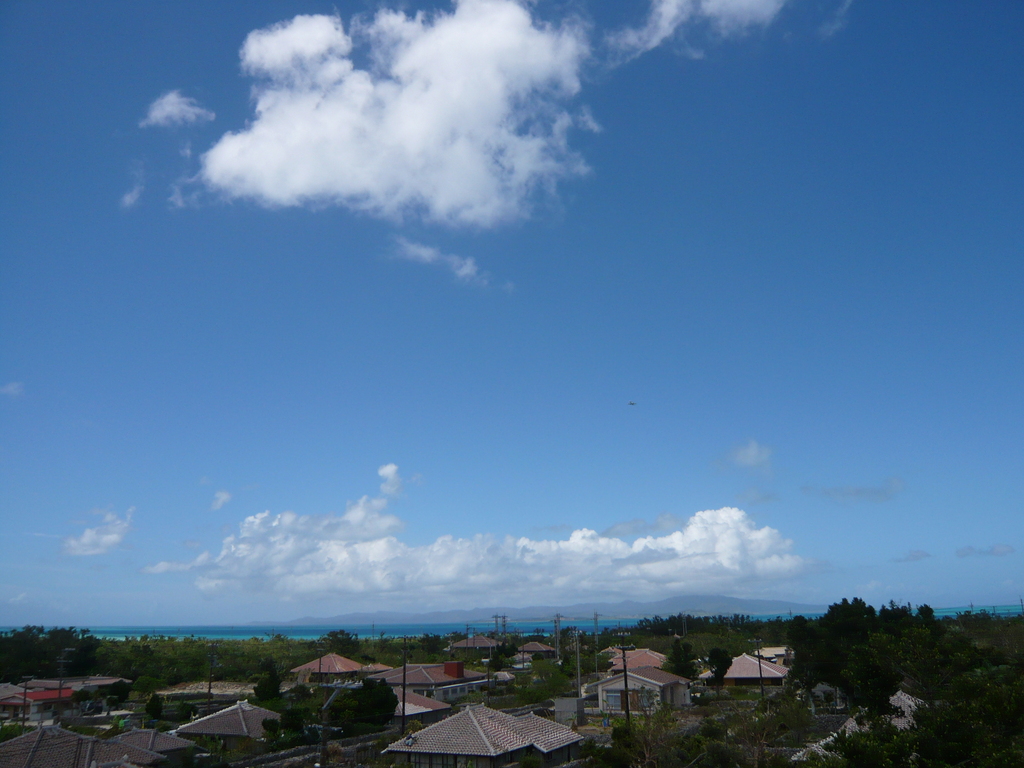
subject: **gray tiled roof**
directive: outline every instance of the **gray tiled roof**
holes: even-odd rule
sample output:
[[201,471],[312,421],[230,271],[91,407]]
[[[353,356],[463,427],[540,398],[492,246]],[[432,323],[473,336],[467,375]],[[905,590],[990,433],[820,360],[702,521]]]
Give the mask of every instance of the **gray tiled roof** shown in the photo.
[[166,760],[164,755],[131,745],[84,736],[55,726],[46,726],[0,744],[0,768],[90,768],[95,763],[99,765],[128,762],[138,766],[149,766],[156,765]]
[[116,737],[111,740],[124,744],[128,744],[155,752],[166,753],[195,746],[195,742],[153,729],[134,729]]
[[395,742],[386,748],[385,752],[427,753],[482,756],[497,756],[530,746],[546,752],[581,741],[582,737],[567,727],[531,714],[517,717],[482,706],[474,706]]
[[243,701],[221,711],[193,721],[176,729],[175,733],[187,735],[242,736],[258,739],[263,738],[264,734],[262,723],[264,719],[280,719],[280,714],[264,708],[253,705]]

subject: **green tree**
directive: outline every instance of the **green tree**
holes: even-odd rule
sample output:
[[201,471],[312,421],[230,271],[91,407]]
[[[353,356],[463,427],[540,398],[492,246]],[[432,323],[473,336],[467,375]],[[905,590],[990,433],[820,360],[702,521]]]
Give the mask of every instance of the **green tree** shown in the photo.
[[696,656],[690,643],[685,643],[677,638],[673,643],[672,648],[663,667],[670,672],[692,680],[697,677]]
[[732,663],[732,656],[725,650],[717,647],[711,649],[708,654],[708,663],[711,669],[712,674],[711,679],[716,687],[721,688],[723,684],[725,675],[728,671]]
[[163,702],[159,694],[153,692],[145,706],[145,710],[150,719],[154,720],[158,720],[162,717],[163,711]]
[[342,629],[327,632],[319,639],[328,653],[335,653],[346,657],[354,655],[358,653],[360,649],[360,643],[357,637],[351,633]]
[[270,658],[266,658],[261,663],[262,673],[254,688],[254,698],[259,702],[268,702],[280,698],[280,693],[281,679],[274,660]]

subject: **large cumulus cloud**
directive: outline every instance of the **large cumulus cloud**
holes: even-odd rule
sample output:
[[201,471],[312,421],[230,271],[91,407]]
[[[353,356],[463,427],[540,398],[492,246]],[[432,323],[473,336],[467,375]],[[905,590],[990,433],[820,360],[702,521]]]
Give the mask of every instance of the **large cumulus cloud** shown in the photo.
[[[584,32],[571,19],[554,26],[535,21],[526,6],[512,0],[458,0],[451,12],[430,14],[380,10],[369,22],[355,23],[347,34],[338,16],[302,16],[250,33],[240,52],[243,71],[254,78],[255,117],[244,129],[224,135],[202,158],[201,178],[228,197],[249,198],[267,205],[337,204],[393,218],[412,213],[446,223],[486,226],[523,215],[534,190],[552,187],[558,179],[585,171],[582,159],[568,148],[566,134],[574,122],[566,103],[580,90],[579,71],[589,49]],[[361,69],[354,58],[357,46],[368,48],[368,63]]]

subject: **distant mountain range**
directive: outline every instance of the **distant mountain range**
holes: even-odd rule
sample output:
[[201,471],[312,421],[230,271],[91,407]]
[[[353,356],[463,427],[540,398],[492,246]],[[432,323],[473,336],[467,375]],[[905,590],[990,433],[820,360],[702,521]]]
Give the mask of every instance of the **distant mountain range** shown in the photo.
[[684,613],[695,615],[724,615],[741,614],[752,615],[817,614],[826,612],[827,606],[797,603],[775,600],[746,599],[711,595],[690,595],[673,597],[651,602],[625,601],[614,603],[584,603],[569,605],[531,606],[522,608],[496,607],[416,613],[391,611],[359,612],[327,617],[305,617],[283,622],[252,622],[260,626],[292,626],[422,624],[474,623],[490,622],[495,614],[502,615],[513,621],[548,620],[558,612],[567,620],[591,620],[595,611],[605,619],[637,619],[657,615],[666,616]]

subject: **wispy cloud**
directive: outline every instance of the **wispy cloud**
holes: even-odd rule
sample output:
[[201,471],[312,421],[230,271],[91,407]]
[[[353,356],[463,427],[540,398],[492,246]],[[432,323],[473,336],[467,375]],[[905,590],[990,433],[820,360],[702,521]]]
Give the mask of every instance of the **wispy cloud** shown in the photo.
[[0,388],[0,394],[12,397],[18,397],[24,394],[25,389],[22,382],[10,382]]
[[689,25],[710,24],[719,35],[725,36],[742,34],[751,27],[770,25],[787,0],[650,0],[650,6],[645,22],[641,26],[627,28],[611,33],[608,37],[609,44],[626,58],[632,58],[652,50],[671,39]]
[[165,561],[146,568],[149,573],[195,570],[197,588],[209,593],[237,590],[291,599],[307,596],[341,596],[370,603],[386,595],[393,605],[404,600],[422,605],[459,600],[535,601],[595,595],[633,597],[659,595],[694,589],[733,590],[795,577],[808,569],[808,561],[791,552],[792,542],[770,527],[756,527],[743,510],[728,508],[703,511],[685,519],[666,514],[649,524],[632,526],[631,535],[660,528],[632,541],[587,529],[574,530],[564,538],[540,539],[482,534],[462,538],[445,534],[429,544],[413,545],[401,542],[402,521],[387,511],[387,495],[350,502],[342,515],[305,515],[265,512],[245,518],[236,533],[225,537],[220,553],[209,560]]
[[232,496],[231,493],[225,490],[215,492],[213,500],[211,504],[211,510],[215,511],[220,509],[231,500]]
[[215,119],[215,114],[211,111],[201,107],[195,99],[183,96],[179,90],[173,90],[162,95],[151,104],[145,117],[139,123],[139,127],[150,127],[154,126],[165,127],[211,121]]
[[144,190],[144,185],[140,182],[136,182],[134,186],[120,198],[120,207],[127,209],[134,207],[138,202]]
[[142,568],[141,572],[149,574],[157,574],[188,571],[201,566],[205,565],[210,562],[211,557],[209,551],[204,551],[193,560],[186,562],[164,561]]
[[98,511],[94,513],[103,516],[103,524],[93,528],[86,528],[81,535],[74,537],[64,537],[63,542],[63,551],[67,554],[77,556],[87,556],[105,554],[121,544],[127,534],[131,529],[131,521],[135,508],[131,507],[127,511],[123,519],[110,511]]
[[894,559],[894,562],[915,562],[932,557],[927,551],[921,550],[910,550],[907,554],[902,557]]
[[778,501],[780,497],[777,493],[765,492],[755,488],[751,488],[746,491],[738,495],[738,500],[743,504],[750,506]]
[[458,280],[466,283],[486,286],[490,280],[487,275],[480,272],[476,263],[472,257],[463,257],[455,255],[445,254],[436,248],[409,241],[399,236],[396,240],[398,247],[397,257],[423,264],[442,266],[450,270]]
[[[593,126],[570,102],[580,89],[580,71],[590,51],[583,25],[572,18],[556,25],[531,18],[532,4],[508,0],[460,0],[451,11],[412,15],[385,9],[345,30],[338,16],[304,15],[250,33],[241,49],[242,71],[255,78],[255,115],[243,129],[226,133],[202,158],[201,178],[208,187],[230,198],[248,198],[269,206],[340,205],[392,219],[414,216],[453,225],[490,226],[526,215],[535,192],[551,192],[558,180],[587,172],[581,157],[568,148],[568,133],[573,126],[587,130]],[[365,46],[372,66],[361,70],[351,56],[355,45]]]
[[378,468],[378,476],[382,478],[382,482],[380,486],[380,492],[386,496],[394,496],[400,494],[403,487],[403,483],[399,473],[397,465],[393,463],[388,463]]
[[890,500],[903,491],[905,484],[899,477],[888,478],[881,486],[849,486],[820,488],[811,486],[806,486],[802,489],[804,493],[828,498],[839,501],[864,501],[880,503]]
[[832,17],[819,27],[819,33],[822,38],[828,38],[834,35],[843,29],[847,23],[847,15],[849,10],[853,3],[853,0],[842,0]]
[[749,469],[756,469],[767,472],[771,472],[771,457],[773,452],[771,448],[761,444],[752,438],[748,442],[733,449],[729,455],[730,461],[738,467]]
[[1008,555],[1014,553],[1015,549],[1011,546],[1006,544],[996,544],[986,548],[977,548],[973,546],[967,546],[956,549],[956,555],[961,558],[972,557],[983,557],[994,556],[999,557]]

